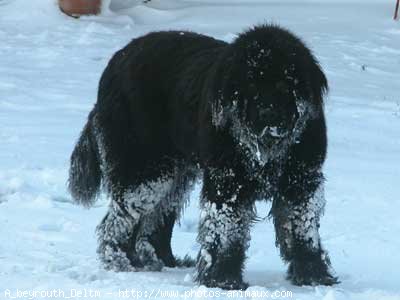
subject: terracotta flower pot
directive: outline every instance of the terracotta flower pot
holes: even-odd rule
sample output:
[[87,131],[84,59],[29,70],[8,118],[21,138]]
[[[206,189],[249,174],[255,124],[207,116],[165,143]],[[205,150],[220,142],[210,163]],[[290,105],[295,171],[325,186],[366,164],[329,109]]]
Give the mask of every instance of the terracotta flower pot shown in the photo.
[[101,5],[101,0],[58,0],[60,8],[63,12],[69,15],[74,16],[87,15],[96,14],[100,13]]

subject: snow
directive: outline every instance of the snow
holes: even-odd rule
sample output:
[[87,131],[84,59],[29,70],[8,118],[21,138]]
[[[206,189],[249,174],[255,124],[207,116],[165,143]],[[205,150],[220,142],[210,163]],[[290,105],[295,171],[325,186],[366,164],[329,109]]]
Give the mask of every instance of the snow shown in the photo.
[[[156,295],[156,291],[192,292],[191,299],[197,294],[223,291],[196,286],[192,278],[193,269],[166,269],[161,272],[119,273],[102,270],[97,259],[95,228],[107,211],[107,200],[102,198],[90,211],[74,205],[66,189],[69,156],[96,98],[98,80],[111,55],[133,38],[153,30],[171,29],[196,31],[229,41],[245,28],[267,21],[281,24],[295,32],[313,49],[329,79],[330,91],[326,104],[329,140],[328,160],[325,167],[327,204],[321,227],[322,242],[330,254],[333,266],[342,283],[333,287],[295,287],[285,280],[285,268],[274,245],[273,225],[266,218],[254,225],[245,274],[253,292],[292,291],[292,299],[316,299],[387,300],[400,299],[400,196],[400,74],[400,23],[392,20],[395,1],[365,0],[301,0],[279,1],[251,0],[153,0],[145,5],[137,0],[107,0],[102,15],[72,19],[60,13],[55,0],[0,0],[0,272],[0,299],[9,299],[19,291],[49,291],[56,288],[79,299],[79,292],[97,291],[103,299],[118,299],[122,291],[133,290],[151,293],[152,298],[167,299],[166,295]],[[195,258],[199,247],[195,240],[199,215],[198,204],[199,188],[197,184],[191,203],[174,233],[173,247],[176,254],[183,256],[188,253]],[[261,203],[257,208],[262,219],[268,214],[269,206]],[[221,294],[219,298],[227,299],[229,295]]]

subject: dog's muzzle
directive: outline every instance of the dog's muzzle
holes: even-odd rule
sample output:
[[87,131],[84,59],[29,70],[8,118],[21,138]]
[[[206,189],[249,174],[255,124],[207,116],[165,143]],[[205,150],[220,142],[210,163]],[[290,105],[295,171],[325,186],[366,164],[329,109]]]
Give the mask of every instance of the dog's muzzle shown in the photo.
[[258,140],[260,144],[264,147],[270,147],[282,143],[290,143],[298,139],[302,133],[305,127],[307,120],[312,116],[314,109],[313,111],[312,105],[304,101],[300,101],[296,103],[296,112],[282,121],[280,126],[272,126],[268,125],[264,127],[258,135]]

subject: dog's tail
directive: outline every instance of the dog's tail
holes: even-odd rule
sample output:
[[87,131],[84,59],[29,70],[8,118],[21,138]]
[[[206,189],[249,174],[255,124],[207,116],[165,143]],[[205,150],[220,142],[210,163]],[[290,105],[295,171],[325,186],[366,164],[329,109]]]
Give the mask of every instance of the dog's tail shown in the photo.
[[92,111],[71,156],[69,173],[68,188],[74,200],[78,203],[84,206],[89,207],[94,204],[98,195],[101,182],[101,175],[99,151],[95,136],[93,130],[93,119],[94,111]]

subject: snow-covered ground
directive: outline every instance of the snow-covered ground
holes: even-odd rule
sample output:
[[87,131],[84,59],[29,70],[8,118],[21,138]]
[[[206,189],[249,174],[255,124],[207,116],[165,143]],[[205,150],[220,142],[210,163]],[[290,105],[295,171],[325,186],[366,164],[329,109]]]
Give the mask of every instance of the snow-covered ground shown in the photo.
[[[115,273],[102,270],[96,258],[95,227],[106,212],[107,202],[103,198],[91,211],[75,206],[66,190],[68,159],[88,113],[96,99],[97,84],[101,73],[112,54],[134,37],[153,30],[168,29],[187,29],[211,35],[229,41],[245,28],[265,21],[278,23],[292,30],[304,39],[320,60],[330,82],[330,93],[325,104],[329,130],[329,154],[325,169],[327,180],[326,192],[328,202],[321,229],[322,238],[342,283],[334,287],[295,287],[285,280],[285,268],[274,245],[274,235],[271,222],[265,219],[254,226],[245,275],[251,286],[248,291],[259,292],[292,291],[292,299],[355,299],[385,300],[400,299],[400,27],[400,23],[392,20],[395,1],[371,0],[290,0],[284,1],[250,0],[153,0],[147,4],[132,0],[112,0],[101,16],[72,19],[60,13],[55,0],[0,0],[0,299],[10,299],[18,291],[61,289],[66,294],[81,298],[77,292],[91,289],[101,295],[100,299],[118,299],[118,290],[132,289],[149,293],[158,291],[193,292],[215,292],[221,290],[195,286],[191,278],[192,269],[168,269],[158,273]],[[198,215],[197,198],[199,191],[198,186],[192,196],[192,203],[174,234],[173,244],[176,254],[195,256],[198,246],[195,241]],[[269,206],[259,205],[260,217],[266,217]],[[219,295],[222,300],[229,295]]]

